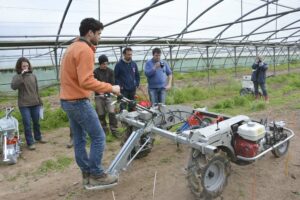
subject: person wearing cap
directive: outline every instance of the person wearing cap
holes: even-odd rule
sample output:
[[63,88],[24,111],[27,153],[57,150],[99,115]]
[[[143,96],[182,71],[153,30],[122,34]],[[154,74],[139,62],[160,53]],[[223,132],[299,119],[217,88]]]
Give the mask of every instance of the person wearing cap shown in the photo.
[[[95,92],[95,98],[96,110],[103,129],[106,134],[107,134],[109,130],[107,126],[106,117],[106,116],[108,112],[109,126],[110,130],[113,135],[117,137],[118,135],[118,124],[115,113],[115,107],[112,103],[112,99],[110,95],[110,93],[101,93]],[[114,77],[114,73],[112,69],[108,68],[108,59],[106,55],[100,55],[98,59],[99,65],[99,67],[94,70],[94,77],[98,80],[102,82],[111,83],[109,84],[113,85],[115,84]]]
[[[121,90],[121,94],[125,97],[131,100],[135,99],[136,90],[139,86],[140,82],[140,76],[138,70],[137,64],[132,60],[132,50],[130,47],[126,47],[123,51],[123,56],[115,66],[114,71],[115,77],[115,81],[116,85],[119,85]],[[127,105],[126,103],[122,102],[120,104],[120,109],[121,111],[125,109],[126,109]],[[134,109],[134,105],[129,104],[128,107],[128,111],[133,111]]]
[[268,68],[268,67],[267,63],[264,62],[262,57],[261,56],[257,56],[255,63],[252,65],[253,73],[252,71],[251,81],[253,81],[254,87],[255,99],[257,100],[259,97],[258,87],[260,86],[261,89],[263,93],[264,98],[267,104],[268,102],[269,104],[269,99],[265,84],[266,80],[266,72]]

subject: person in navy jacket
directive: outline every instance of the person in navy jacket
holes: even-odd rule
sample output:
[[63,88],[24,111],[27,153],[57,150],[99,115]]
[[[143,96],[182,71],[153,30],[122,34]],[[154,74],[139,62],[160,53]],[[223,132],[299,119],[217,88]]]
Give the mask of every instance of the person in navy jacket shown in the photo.
[[261,56],[257,56],[255,63],[252,65],[253,73],[252,71],[251,81],[253,81],[254,86],[255,98],[258,99],[259,97],[258,87],[260,86],[261,89],[266,102],[270,101],[269,100],[268,94],[267,92],[265,82],[266,84],[266,72],[268,68],[268,67],[267,63],[263,62],[263,60]]
[[[131,100],[134,100],[136,92],[136,90],[139,86],[140,82],[140,77],[137,65],[132,59],[132,50],[130,47],[126,47],[123,51],[123,56],[115,66],[114,70],[115,80],[115,84],[120,86],[121,92],[122,95],[127,98]],[[120,110],[126,109],[127,105],[126,103],[122,102],[120,105]],[[130,104],[128,106],[128,111],[132,111],[134,110],[134,106]]]

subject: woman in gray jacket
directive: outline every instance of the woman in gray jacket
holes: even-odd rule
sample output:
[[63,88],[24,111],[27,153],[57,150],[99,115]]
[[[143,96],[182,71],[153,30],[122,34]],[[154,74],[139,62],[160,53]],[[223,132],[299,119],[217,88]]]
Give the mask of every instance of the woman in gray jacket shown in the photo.
[[[25,137],[27,145],[30,150],[35,150],[35,142],[46,143],[42,138],[39,121],[40,117],[40,111],[42,103],[41,99],[38,92],[38,87],[37,80],[36,76],[32,72],[32,68],[30,63],[28,59],[24,57],[18,59],[15,67],[17,74],[12,78],[11,88],[14,90],[18,90],[18,104],[21,114],[24,127]],[[33,139],[31,127],[31,120],[32,118],[33,125],[34,139]]]

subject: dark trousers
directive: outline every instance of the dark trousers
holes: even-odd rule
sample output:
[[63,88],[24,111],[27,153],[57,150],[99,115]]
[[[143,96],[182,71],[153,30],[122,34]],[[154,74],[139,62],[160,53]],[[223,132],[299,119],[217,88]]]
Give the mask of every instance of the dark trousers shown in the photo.
[[263,93],[263,96],[268,96],[266,88],[265,83],[261,83],[254,81],[253,80],[254,88],[254,92],[256,96],[257,96],[259,92],[258,91],[258,90],[259,85]]
[[[130,100],[134,100],[135,98],[136,90],[131,91],[127,90],[121,90],[121,94],[125,97]],[[128,109],[129,112],[133,111],[135,109],[133,104],[128,104],[124,102],[121,102],[120,105],[120,111],[125,110],[123,109]]]

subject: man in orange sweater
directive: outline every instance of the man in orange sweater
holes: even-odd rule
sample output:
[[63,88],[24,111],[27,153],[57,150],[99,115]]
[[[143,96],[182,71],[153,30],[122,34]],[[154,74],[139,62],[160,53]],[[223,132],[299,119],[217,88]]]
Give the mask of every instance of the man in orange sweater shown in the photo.
[[[96,112],[89,100],[89,98],[92,92],[103,93],[114,93],[118,95],[121,92],[119,86],[113,86],[108,83],[101,82],[94,78],[94,73],[93,75],[95,58],[94,57],[95,47],[98,43],[100,39],[100,35],[104,27],[102,23],[92,18],[87,18],[82,20],[79,29],[80,33],[80,37],[67,48],[61,63],[60,76],[61,81],[60,92],[61,105],[63,109],[67,114],[73,135],[75,158],[77,163],[81,170],[83,178],[83,184],[86,185],[88,184],[93,186],[108,185],[118,181],[116,176],[105,173],[101,163],[105,145],[105,134],[101,126]],[[86,146],[86,133],[88,133],[91,139],[90,153],[88,155],[85,148]]]

